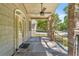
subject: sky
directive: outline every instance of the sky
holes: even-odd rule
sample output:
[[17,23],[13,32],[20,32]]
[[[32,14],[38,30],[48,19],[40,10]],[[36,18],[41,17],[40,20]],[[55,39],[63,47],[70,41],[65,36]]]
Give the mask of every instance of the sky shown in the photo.
[[67,15],[63,9],[67,6],[69,5],[66,3],[63,3],[59,4],[59,5],[56,10],[55,13],[57,13],[59,15],[60,21],[61,19],[63,23],[63,21],[65,16]]

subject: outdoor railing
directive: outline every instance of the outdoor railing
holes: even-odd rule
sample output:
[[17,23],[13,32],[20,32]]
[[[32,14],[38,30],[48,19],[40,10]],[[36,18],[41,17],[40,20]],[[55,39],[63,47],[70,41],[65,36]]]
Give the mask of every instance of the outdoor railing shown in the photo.
[[57,32],[55,32],[55,36],[56,42],[57,42],[63,46],[67,48],[68,46],[68,38],[63,35],[61,35]]

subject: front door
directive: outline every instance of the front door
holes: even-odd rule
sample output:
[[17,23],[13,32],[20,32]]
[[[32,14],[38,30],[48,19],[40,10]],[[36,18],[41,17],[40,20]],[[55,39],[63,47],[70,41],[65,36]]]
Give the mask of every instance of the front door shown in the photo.
[[23,33],[23,29],[22,18],[20,16],[16,15],[16,49],[20,47],[19,46],[23,43],[23,34],[22,31]]

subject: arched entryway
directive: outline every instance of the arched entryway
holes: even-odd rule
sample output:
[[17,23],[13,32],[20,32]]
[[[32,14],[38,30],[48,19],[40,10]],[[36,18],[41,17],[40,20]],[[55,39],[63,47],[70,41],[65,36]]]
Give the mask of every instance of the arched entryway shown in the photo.
[[24,26],[25,22],[24,24],[25,16],[22,12],[21,10],[16,9],[15,12],[15,24],[16,32],[15,36],[16,34],[15,45],[15,49],[18,49],[20,45],[24,42]]

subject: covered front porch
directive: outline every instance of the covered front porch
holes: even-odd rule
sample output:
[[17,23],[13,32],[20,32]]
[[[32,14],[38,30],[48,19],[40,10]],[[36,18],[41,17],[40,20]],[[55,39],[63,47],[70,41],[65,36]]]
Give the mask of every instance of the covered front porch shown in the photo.
[[[51,4],[53,3],[49,4],[48,3],[46,4],[41,3],[39,4],[24,4],[25,7],[29,16],[31,19],[29,22],[31,26],[31,21],[34,19],[46,19],[48,22],[48,26],[46,26],[47,28],[47,37],[44,38],[40,36],[36,37],[32,37],[26,42],[28,43],[29,41],[30,44],[28,49],[24,49],[22,50],[20,49],[16,51],[18,52],[14,54],[17,55],[23,55],[36,56],[36,55],[40,56],[38,55],[43,56],[47,56],[45,55],[49,56],[53,56],[56,55],[54,56],[59,55],[60,56],[65,55],[63,56],[72,55],[76,55],[77,53],[75,47],[77,47],[73,45],[75,45],[74,33],[75,33],[73,29],[74,28],[75,28],[74,24],[75,26],[74,19],[75,19],[74,14],[75,8],[75,4],[69,4],[68,7],[68,15],[69,13],[68,18],[68,50],[63,49],[57,42],[56,38],[56,34],[59,34],[57,33],[56,32],[54,28],[55,22],[54,24],[55,20],[53,14],[54,13],[56,9],[59,4]],[[64,38],[60,35],[58,36],[62,37],[58,39],[62,39]],[[30,29],[31,31],[31,27],[30,25]],[[33,34],[35,33],[31,33],[29,34]]]
[[32,38],[27,42],[31,44],[29,46],[27,49],[22,49],[20,48],[15,54],[15,56],[68,56],[68,52],[61,48],[56,42],[52,41],[51,41],[46,37],[34,37]]
[[[65,31],[58,30],[57,26],[59,25],[58,21],[56,21],[60,19],[58,19],[59,15],[56,15],[55,12],[57,8],[60,4],[58,3],[23,3],[19,4],[17,3],[11,4],[13,3],[8,4],[6,3],[2,3],[4,4],[0,4],[0,55],[5,55],[22,56],[37,56],[35,55],[40,56],[63,56],[61,55],[65,56],[69,55],[70,56],[74,56],[79,55],[79,4],[75,3],[76,4],[72,3],[68,4],[67,10],[65,12],[67,15],[65,19],[66,19],[66,23],[62,24],[62,21],[60,25],[61,25],[60,30],[62,26],[63,27],[64,27],[63,25],[68,25],[69,26],[67,26]],[[32,20],[36,20],[37,22],[38,18],[40,20],[46,20],[47,23],[46,24],[44,27],[46,31],[42,33],[35,30],[37,29],[35,28],[32,29]],[[60,35],[64,33],[66,38],[65,40],[64,37],[65,36]],[[36,24],[33,24],[33,28],[35,25]],[[61,11],[59,11],[60,13],[61,15]],[[41,25],[42,28],[43,25]],[[33,34],[34,36],[31,35]],[[40,23],[42,24],[44,23]]]

